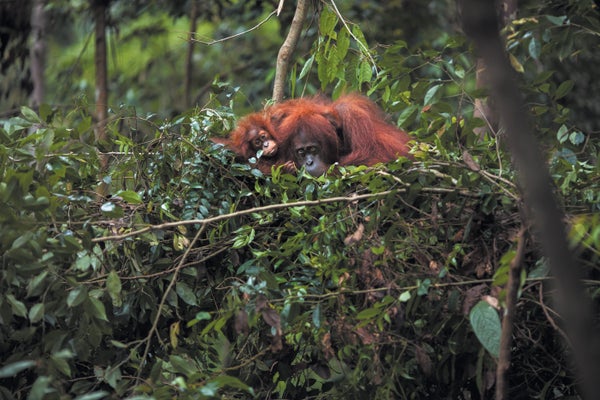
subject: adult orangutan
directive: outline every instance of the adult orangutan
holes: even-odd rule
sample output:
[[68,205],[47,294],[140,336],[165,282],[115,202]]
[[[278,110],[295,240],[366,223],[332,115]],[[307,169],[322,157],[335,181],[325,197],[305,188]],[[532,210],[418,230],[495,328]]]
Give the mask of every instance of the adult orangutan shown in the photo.
[[338,116],[344,144],[343,154],[340,160],[340,165],[373,165],[377,163],[395,160],[400,156],[410,157],[408,143],[411,139],[409,135],[386,121],[385,114],[378,106],[367,97],[357,94],[346,94],[334,101],[332,105]]
[[[333,163],[340,161],[340,151],[343,147],[343,137],[341,136],[339,116],[332,106],[330,100],[320,97],[289,100],[272,106],[269,112],[272,126],[280,142],[280,148],[285,159],[292,161],[296,168],[305,167],[306,171],[314,176],[319,176],[326,172]],[[289,163],[287,169],[292,169]]]
[[411,139],[405,132],[386,122],[383,111],[368,98],[357,94],[347,94],[332,102],[321,97],[290,100],[274,106],[274,110],[270,111],[272,127],[277,134],[281,144],[281,149],[285,151],[288,159],[293,160],[297,168],[303,167],[314,176],[322,175],[332,163],[337,162],[341,165],[368,165],[395,160],[400,156],[410,156],[407,142]]

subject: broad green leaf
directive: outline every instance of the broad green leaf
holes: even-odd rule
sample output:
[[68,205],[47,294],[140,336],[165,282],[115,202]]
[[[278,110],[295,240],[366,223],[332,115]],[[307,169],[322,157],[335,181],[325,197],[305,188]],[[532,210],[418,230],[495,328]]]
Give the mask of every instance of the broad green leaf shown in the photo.
[[33,384],[31,389],[28,394],[27,400],[41,400],[45,398],[46,392],[51,381],[52,380],[50,376],[39,376]]
[[373,74],[372,67],[371,69],[371,64],[367,61],[362,61],[359,65],[359,67],[357,71],[357,78],[359,85],[362,83],[371,81]]
[[75,288],[69,292],[66,302],[69,307],[75,307],[82,303],[88,296],[87,288],[82,285]]
[[435,85],[430,88],[426,93],[424,97],[424,106],[431,105],[433,102],[435,98],[436,94],[441,87],[443,85]]
[[15,376],[22,371],[36,366],[36,361],[32,360],[22,360],[3,366],[0,370],[0,378],[7,378]]
[[140,196],[137,192],[129,190],[124,190],[126,191],[120,191],[116,193],[116,196],[120,197],[125,201],[128,203],[133,204],[141,204],[142,200]]
[[197,299],[195,294],[193,290],[184,282],[177,282],[176,287],[176,292],[181,299],[186,303],[190,305],[195,306],[197,305]]
[[91,307],[86,307],[88,312],[90,312],[94,318],[99,319],[104,321],[108,321],[104,304],[99,300],[90,296],[89,301],[90,302],[86,302],[86,306],[90,306]]
[[538,40],[534,37],[532,37],[529,43],[528,49],[529,53],[533,59],[538,60],[541,53],[541,46]]
[[319,30],[320,34],[324,35],[328,35],[330,36],[334,33],[334,29],[337,23],[338,18],[334,12],[327,7],[325,7],[321,13],[319,23]]
[[546,17],[552,24],[557,25],[564,25],[567,20],[567,16],[558,16],[546,15]]
[[35,123],[40,123],[42,122],[37,113],[28,107],[24,106],[21,107],[21,112],[27,121]]
[[569,93],[572,89],[574,86],[575,82],[571,80],[567,80],[567,81],[562,82],[557,89],[554,95],[554,99],[559,99],[563,97]]
[[27,318],[27,309],[24,303],[16,299],[14,295],[10,294],[6,294],[6,298],[11,306],[11,309],[14,315],[25,318]]
[[35,323],[40,321],[44,316],[45,308],[43,303],[38,303],[34,305],[33,305],[29,311],[29,315],[28,316],[31,323]]
[[568,128],[567,128],[563,123],[557,132],[557,140],[561,143],[563,143],[568,140],[569,136]]
[[399,117],[397,122],[398,126],[402,126],[410,120],[416,113],[418,109],[418,107],[417,106],[413,104],[402,111]]
[[376,308],[368,308],[358,313],[356,318],[360,320],[370,319],[373,318],[379,314],[380,312],[381,311]]
[[490,354],[497,358],[499,353],[501,330],[501,322],[497,311],[485,301],[480,301],[471,309],[470,316],[470,321],[472,329],[480,342]]
[[71,370],[68,362],[66,358],[62,357],[59,355],[54,355],[54,354],[50,356],[50,358],[51,362],[54,367],[63,374],[67,376],[67,377],[71,377]]

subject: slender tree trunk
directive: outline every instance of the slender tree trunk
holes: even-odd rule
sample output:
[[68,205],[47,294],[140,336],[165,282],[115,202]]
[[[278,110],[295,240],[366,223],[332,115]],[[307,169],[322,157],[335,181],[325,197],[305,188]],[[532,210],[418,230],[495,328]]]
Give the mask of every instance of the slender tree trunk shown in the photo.
[[44,97],[45,81],[44,77],[46,49],[46,36],[47,20],[45,10],[45,0],[34,0],[31,16],[32,39],[32,43],[30,47],[31,77],[33,85],[33,89],[31,94],[30,101],[31,106],[36,109],[42,104]]
[[108,170],[108,157],[102,152],[106,149],[107,143],[107,134],[106,127],[108,115],[108,83],[106,37],[106,17],[108,6],[111,0],[91,0],[92,7],[95,25],[95,92],[96,114],[97,123],[95,130],[95,137],[96,145],[99,151],[100,165],[99,177],[100,183],[97,194],[101,197],[105,196],[108,192],[108,186],[103,177]]
[[[482,119],[486,125],[474,129],[474,133],[482,139],[487,131],[493,134],[497,133],[499,126],[498,121],[498,117],[496,109],[491,98],[476,98],[474,106],[474,117]],[[503,0],[498,5],[500,17],[500,24],[499,29],[505,26],[514,19],[517,9],[518,0]],[[483,59],[479,57],[476,62],[476,88],[489,88],[489,83],[488,70]]]
[[308,0],[298,0],[295,13],[287,36],[279,51],[277,59],[276,72],[274,81],[273,98],[275,102],[280,102],[284,99],[285,91],[285,85],[291,57],[297,45],[307,13],[308,5]]
[[496,373],[496,395],[495,400],[504,400],[508,399],[509,392],[508,373],[511,362],[511,354],[513,330],[518,298],[518,293],[525,250],[526,232],[526,228],[521,228],[517,238],[517,248],[516,253],[510,265],[508,281],[506,285],[506,301],[502,323],[502,331],[501,335],[498,362]]
[[184,89],[185,91],[185,108],[190,108],[192,105],[191,91],[192,87],[193,61],[193,55],[195,44],[194,40],[197,27],[198,9],[198,0],[192,0],[190,14],[190,29],[188,43],[188,50],[186,58]]
[[556,304],[565,325],[567,334],[572,344],[572,352],[578,374],[582,398],[591,400],[600,398],[600,336],[595,326],[591,303],[581,282],[581,269],[568,247],[566,236],[565,216],[556,200],[551,178],[538,144],[534,137],[524,101],[517,87],[515,73],[505,53],[505,48],[499,35],[496,11],[493,6],[494,1],[474,0],[459,0],[464,30],[474,43],[476,49],[488,68],[491,95],[494,99],[500,122],[505,132],[505,143],[509,147],[518,175],[525,205],[533,221],[537,237],[547,258],[556,289]]

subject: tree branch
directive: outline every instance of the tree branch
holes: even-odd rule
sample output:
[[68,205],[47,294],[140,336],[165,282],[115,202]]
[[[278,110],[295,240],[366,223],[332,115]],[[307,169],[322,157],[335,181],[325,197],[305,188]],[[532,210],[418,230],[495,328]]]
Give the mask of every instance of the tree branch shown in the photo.
[[495,400],[503,400],[508,398],[508,383],[507,374],[510,366],[511,358],[511,349],[512,343],[513,325],[516,312],[516,306],[523,260],[525,251],[525,234],[526,230],[523,226],[520,230],[517,237],[517,248],[516,253],[510,265],[508,281],[506,287],[506,304],[502,324],[502,329],[500,341],[499,358],[496,373],[496,396]]
[[295,13],[287,36],[278,53],[275,78],[274,79],[273,98],[275,102],[280,102],[284,99],[285,84],[291,56],[296,48],[305,19],[307,14],[308,2],[307,0],[298,0]]

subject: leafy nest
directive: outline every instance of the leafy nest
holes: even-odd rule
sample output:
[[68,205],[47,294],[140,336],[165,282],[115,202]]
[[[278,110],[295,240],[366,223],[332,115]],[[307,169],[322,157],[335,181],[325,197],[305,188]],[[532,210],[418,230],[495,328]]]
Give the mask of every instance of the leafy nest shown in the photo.
[[[441,140],[435,147],[415,143],[415,162],[403,159],[371,168],[334,166],[326,176],[290,175],[277,170],[267,177],[248,164],[235,164],[233,155],[206,137],[207,126],[214,132],[224,120],[216,115],[189,115],[157,131],[155,138],[142,146],[119,136],[127,152],[115,153],[110,174],[114,188],[109,199],[98,199],[91,194],[99,163],[91,149],[69,145],[70,132],[51,125],[34,138],[49,145],[48,152],[26,153],[32,136],[13,134],[1,196],[3,208],[11,209],[3,218],[0,319],[1,351],[0,391],[5,398],[26,398],[28,389],[39,385],[52,393],[152,396],[156,398],[342,398],[485,398],[494,383],[495,360],[479,341],[493,342],[496,330],[477,338],[470,322],[470,312],[480,300],[501,308],[508,268],[514,254],[515,236],[523,224],[518,193],[510,170],[500,168],[494,141],[478,143],[469,154],[448,152]],[[552,392],[574,393],[557,324],[560,319],[548,304],[548,279],[534,239],[528,235],[516,328],[511,373],[512,398],[530,398]]]

